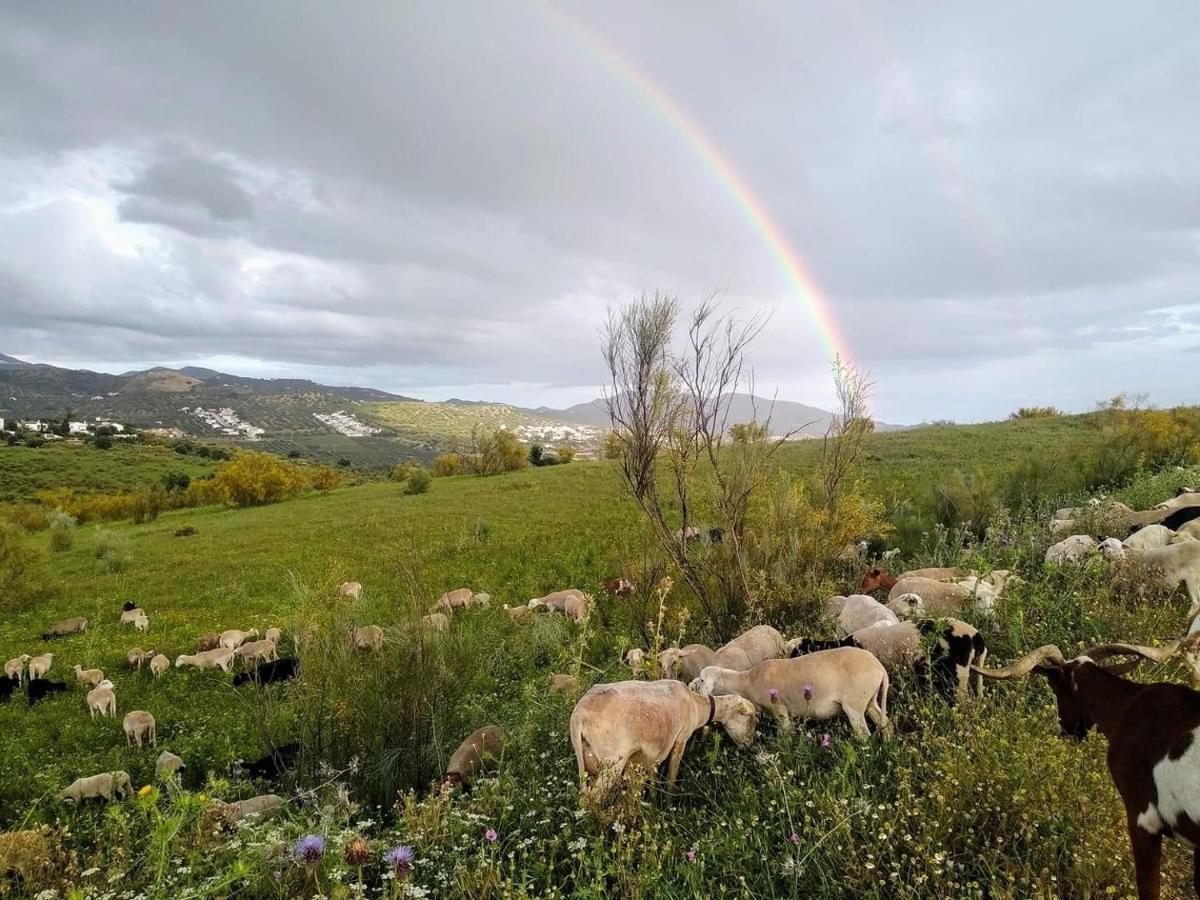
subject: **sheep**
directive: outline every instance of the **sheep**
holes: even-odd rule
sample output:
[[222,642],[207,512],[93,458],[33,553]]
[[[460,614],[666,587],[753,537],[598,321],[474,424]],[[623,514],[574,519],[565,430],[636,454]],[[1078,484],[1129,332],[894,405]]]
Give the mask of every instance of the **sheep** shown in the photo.
[[1126,547],[1119,539],[1110,537],[1103,540],[1098,544],[1098,550],[1105,558],[1111,561],[1120,560],[1124,559],[1126,554]]
[[1044,559],[1044,563],[1061,565],[1080,562],[1086,559],[1097,546],[1095,539],[1087,535],[1073,535],[1054,544],[1047,549]]
[[889,590],[902,578],[911,577],[917,577],[928,578],[935,581],[949,581],[967,574],[962,570],[957,568],[935,567],[904,571],[900,576],[894,577],[882,569],[875,567],[865,573],[860,583],[858,593],[869,595],[880,589]]
[[446,631],[449,626],[449,620],[446,614],[439,612],[435,612],[422,617],[421,622],[422,627],[430,630],[441,631]]
[[996,570],[985,577],[973,576],[954,582],[960,586],[964,587],[971,591],[975,603],[983,612],[990,612],[1007,584],[1017,582],[1021,579],[1006,570]]
[[123,728],[127,741],[127,746],[136,742],[138,748],[142,747],[144,741],[148,741],[152,746],[156,746],[156,723],[153,715],[147,711],[141,710],[135,710],[126,714],[123,721]]
[[494,771],[502,755],[507,738],[503,729],[495,725],[486,725],[472,732],[458,747],[448,761],[443,780],[447,784],[466,784],[482,774]]
[[613,578],[607,579],[601,582],[601,587],[615,596],[625,596],[631,594],[636,590],[636,586],[633,581],[622,576],[618,576]]
[[154,655],[154,651],[146,651],[140,648],[136,647],[129,650],[126,656],[127,662],[130,668],[134,668],[140,671],[144,663],[151,661]]
[[254,662],[267,662],[275,660],[278,656],[275,643],[267,639],[242,644],[235,652],[235,657],[247,664]]
[[924,603],[919,595],[912,593],[898,595],[887,603],[885,607],[901,620],[913,618],[920,614],[924,613]]
[[7,703],[10,699],[15,690],[19,687],[19,683],[10,678],[0,679],[0,703]]
[[29,829],[20,831],[0,832],[0,879],[9,874],[17,876],[25,887],[29,887],[50,867],[52,856],[51,846],[46,833],[37,829]]
[[895,624],[900,620],[895,612],[867,595],[855,594],[845,598],[831,598],[826,603],[826,611],[835,610],[839,630],[846,635],[875,623],[883,621]]
[[175,667],[191,666],[202,669],[219,668],[224,672],[229,672],[234,660],[234,650],[221,648],[190,655],[185,654],[177,657],[175,661]]
[[276,794],[267,794],[229,803],[219,800],[213,800],[210,814],[230,825],[234,825],[243,820],[254,819],[261,820],[272,817],[282,812],[285,800]]
[[48,641],[53,638],[68,636],[85,632],[89,621],[84,617],[75,617],[58,621],[50,626],[42,635],[43,641]]
[[589,610],[589,598],[581,591],[573,588],[553,592],[540,598],[531,599],[528,603],[529,608],[534,609],[544,608],[553,612],[561,612],[574,621],[579,622],[586,620]]
[[1188,487],[1180,487],[1175,497],[1155,505],[1154,509],[1175,511],[1179,509],[1191,507],[1200,506],[1200,493]]
[[134,628],[139,632],[145,633],[144,632],[148,631],[150,624],[150,620],[146,615],[142,614],[137,617],[133,622]]
[[180,757],[169,751],[163,750],[157,758],[155,768],[155,777],[159,780],[166,780],[171,778],[181,771],[186,770],[186,765]]
[[97,686],[87,693],[86,700],[91,718],[95,718],[98,713],[101,717],[116,716],[117,706],[113,683],[105,678]]
[[920,596],[926,611],[932,615],[941,615],[960,612],[971,602],[972,591],[964,586],[950,582],[943,582],[917,576],[907,576],[898,580],[889,595],[889,601],[894,600],[903,594],[914,593]]
[[[606,805],[630,763],[652,771],[666,760],[668,785],[676,782],[681,760],[690,737],[697,731],[714,722],[721,725],[739,748],[751,744],[757,726],[758,714],[753,704],[740,696],[700,696],[675,680],[651,681],[629,681],[592,686],[577,703],[570,718],[569,732],[576,759],[581,788],[597,805]],[[596,781],[589,788],[588,777]]]
[[235,688],[252,681],[260,685],[264,685],[295,678],[299,671],[299,660],[294,657],[288,657],[261,664],[247,672],[237,674],[234,678],[233,684]]
[[742,670],[748,669],[767,659],[779,657],[783,652],[786,642],[782,635],[770,625],[757,625],[731,640],[717,650],[715,664]]
[[4,670],[7,677],[17,682],[19,684],[24,684],[26,669],[32,657],[28,654],[22,654],[19,656],[8,660],[5,664]]
[[220,635],[216,633],[209,633],[200,637],[197,642],[197,653],[199,653],[220,648]]
[[120,615],[120,624],[133,624],[138,617],[145,615],[144,610],[139,607],[130,605],[130,603],[126,603],[125,607]]
[[355,649],[377,651],[382,649],[384,637],[383,629],[378,624],[361,627],[357,627],[352,630],[352,643]]
[[[502,607],[513,622],[522,622],[531,618],[536,611],[528,606],[519,606],[513,607],[506,604]],[[442,615],[438,612],[436,615]]]
[[1139,530],[1128,537],[1122,542],[1126,548],[1138,550],[1156,549],[1167,546],[1175,535],[1173,531],[1159,524],[1153,524]]
[[677,679],[686,682],[693,680],[704,667],[716,664],[716,652],[703,644],[690,644],[680,648],[666,648],[660,656],[660,667],[664,679],[671,680]]
[[1197,540],[1200,540],[1200,518],[1186,523],[1180,526],[1176,533],[1178,536],[1187,535]]
[[1191,605],[1188,615],[1189,621],[1200,614],[1200,541],[1187,541],[1182,543],[1168,545],[1164,547],[1139,551],[1128,548],[1129,557],[1140,561],[1149,567],[1158,570],[1161,585],[1168,590],[1173,590],[1182,582],[1186,589]]
[[68,689],[66,683],[61,681],[54,681],[42,678],[35,678],[28,681],[27,690],[28,705],[31,706],[54,693],[64,692]]
[[30,680],[39,679],[43,678],[53,665],[54,653],[46,653],[29,659],[28,666],[28,671]]
[[115,799],[124,799],[132,794],[132,783],[129,774],[121,770],[78,778],[57,795],[60,800],[70,800],[77,804],[90,799],[102,799],[110,802]]
[[241,776],[256,779],[273,780],[285,774],[287,770],[293,766],[300,752],[300,744],[293,742],[273,749],[258,760],[248,763],[241,759],[235,760],[233,764],[234,771]]
[[550,689],[551,693],[575,694],[579,692],[580,686],[578,679],[574,676],[569,674],[553,674],[550,680]]
[[475,595],[470,588],[465,587],[445,592],[436,602],[431,612],[442,612],[446,614],[452,614],[454,610],[471,606]]
[[869,738],[868,718],[887,739],[892,731],[885,709],[890,680],[882,663],[867,651],[853,647],[840,647],[790,659],[768,660],[744,673],[715,666],[706,667],[691,685],[691,689],[705,695],[736,694],[749,700],[758,708],[768,710],[779,719],[782,728],[791,728],[791,716],[822,720],[835,718],[840,712],[846,716],[856,737],[862,740]]
[[154,678],[158,679],[170,669],[170,660],[164,655],[160,653],[154,656],[150,662],[150,670]]
[[686,541],[695,541],[701,538],[701,532],[698,526],[689,526],[686,528],[677,529],[674,533],[675,542],[682,543]]
[[622,663],[628,667],[633,675],[638,675],[643,671],[645,664],[646,654],[645,650],[638,648],[631,648],[622,655]]
[[100,668],[84,669],[77,663],[74,667],[74,671],[78,683],[85,684],[94,687],[100,684],[104,679],[104,673]]
[[362,590],[362,584],[358,582],[344,582],[338,585],[337,594],[339,598],[347,598],[356,601],[360,599]]
[[227,630],[221,633],[219,637],[219,646],[224,649],[235,650],[248,640],[257,637],[259,633],[257,628],[253,628],[248,631],[244,631],[236,629]]
[[274,642],[277,647],[282,642],[282,632],[280,628],[276,627],[271,627],[266,629],[264,636],[265,639]]

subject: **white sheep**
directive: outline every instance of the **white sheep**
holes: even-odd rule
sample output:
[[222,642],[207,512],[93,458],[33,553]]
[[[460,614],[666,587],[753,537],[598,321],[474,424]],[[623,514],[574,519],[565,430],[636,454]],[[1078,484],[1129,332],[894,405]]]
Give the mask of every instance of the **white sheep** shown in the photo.
[[449,620],[446,614],[439,612],[435,612],[422,617],[421,622],[422,627],[430,630],[441,631],[447,630],[449,626]]
[[169,670],[170,664],[169,658],[160,653],[155,655],[150,661],[149,668],[154,678],[159,678]]
[[366,626],[353,628],[351,636],[354,649],[378,651],[382,649],[384,638],[384,633],[381,627],[377,625],[370,625]]
[[[831,598],[825,603],[826,612],[836,616],[839,629],[844,636],[879,622],[897,623],[899,619],[896,613],[880,602],[865,594],[855,594],[844,598],[838,597]],[[897,598],[910,592],[896,593]]]
[[1144,550],[1155,549],[1167,546],[1175,535],[1174,531],[1160,524],[1151,524],[1140,529],[1125,539],[1122,543],[1127,548],[1137,550]]
[[228,673],[234,661],[234,649],[220,648],[189,655],[185,654],[178,656],[175,661],[175,667],[191,666],[202,669],[219,668]]
[[283,811],[284,801],[282,797],[272,794],[267,794],[229,803],[218,800],[213,801],[213,813],[230,825],[249,819],[266,819]]
[[671,680],[677,679],[686,682],[693,680],[703,668],[716,663],[716,652],[703,644],[690,644],[680,648],[667,648],[660,654],[660,667],[664,679]]
[[278,659],[278,655],[274,641],[267,639],[242,644],[235,652],[235,656],[247,664],[258,662],[266,662]]
[[103,717],[117,715],[117,703],[113,684],[110,680],[104,679],[97,686],[87,693],[86,700],[91,718],[95,718],[97,714]]
[[150,626],[150,620],[146,615],[142,614],[133,621],[134,628],[139,632],[147,632]]
[[44,678],[53,665],[54,653],[48,653],[30,658],[28,665],[28,673],[31,680],[40,678]]
[[958,613],[970,604],[972,597],[972,590],[952,582],[935,580],[918,576],[904,576],[899,579],[889,592],[889,602],[906,593],[915,593],[921,598],[925,611],[934,616]]
[[24,681],[26,669],[32,657],[26,653],[6,661],[4,669],[6,677],[17,681],[19,685]]
[[154,655],[154,651],[146,651],[138,647],[129,650],[126,656],[127,662],[130,667],[140,670],[143,664],[151,660]]
[[1121,560],[1125,558],[1126,552],[1126,547],[1119,539],[1110,537],[1105,539],[1099,543],[1098,548],[1101,554],[1107,559],[1111,561]]
[[98,686],[104,679],[104,673],[100,668],[84,669],[77,663],[74,667],[74,671],[78,683],[86,684],[93,687]]
[[1188,615],[1189,620],[1194,619],[1200,612],[1200,541],[1186,541],[1182,543],[1168,545],[1164,547],[1139,551],[1131,548],[1127,549],[1128,557],[1140,561],[1152,569],[1157,570],[1161,585],[1168,590],[1174,589],[1182,582],[1186,589],[1191,605]]
[[264,638],[274,642],[277,647],[280,644],[282,639],[282,632],[280,628],[276,627],[267,628],[264,634]]
[[164,750],[159,755],[156,761],[155,772],[156,778],[160,780],[165,780],[174,776],[180,771],[186,769],[184,761],[177,755],[169,751]]
[[120,617],[120,624],[134,624],[137,618],[145,615],[144,609],[137,607],[132,607],[121,612]]
[[257,637],[259,633],[257,628],[253,628],[248,631],[233,629],[226,630],[219,635],[219,647],[224,649],[235,650],[248,640]]
[[553,592],[542,597],[531,599],[527,605],[532,609],[544,608],[552,612],[561,612],[574,621],[579,622],[584,621],[588,616],[590,604],[588,596],[578,589],[572,588]]
[[924,603],[921,597],[914,593],[906,593],[898,596],[887,603],[885,607],[901,620],[917,617],[924,613]]
[[156,723],[153,715],[147,711],[141,710],[135,710],[126,714],[123,721],[123,727],[127,740],[127,745],[135,743],[139,748],[143,747],[143,742],[148,741],[152,746],[156,744]]
[[1200,540],[1200,519],[1196,519],[1182,525],[1177,531],[1177,535],[1188,535],[1197,540]]
[[132,785],[130,777],[127,772],[120,770],[77,779],[59,794],[59,799],[72,801],[78,804],[87,799],[102,799],[110,802],[114,799],[123,799],[132,793]]
[[1095,539],[1088,535],[1073,535],[1054,544],[1047,549],[1044,559],[1044,563],[1061,565],[1081,562],[1087,558],[1097,545]]
[[362,588],[362,584],[358,582],[344,582],[338,585],[337,592],[338,597],[350,599],[356,601],[360,599]]
[[640,648],[631,648],[624,653],[622,657],[622,661],[630,670],[635,675],[640,674],[644,669],[646,657],[646,651]]

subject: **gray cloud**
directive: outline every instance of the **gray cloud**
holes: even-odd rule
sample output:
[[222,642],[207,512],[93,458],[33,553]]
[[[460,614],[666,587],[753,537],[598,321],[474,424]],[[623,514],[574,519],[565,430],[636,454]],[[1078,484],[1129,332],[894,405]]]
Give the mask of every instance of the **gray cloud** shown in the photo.
[[117,6],[98,17],[86,3],[18,4],[0,9],[0,298],[0,352],[124,369],[135,363],[221,361],[225,367],[528,402],[586,398],[601,380],[594,336],[606,305],[657,287],[693,300],[715,288],[733,308],[776,311],[756,350],[759,382],[813,403],[827,399],[824,343],[760,232],[694,143],[581,29],[632,62],[706,134],[762,202],[821,287],[858,359],[877,376],[881,415],[894,420],[1002,415],[1019,397],[1086,407],[1121,374],[1163,403],[1190,399],[1164,359],[1195,357],[1200,275],[1200,137],[1191,114],[1200,96],[1200,7],[1167,3],[1152,16],[1131,7],[969,3],[918,8],[872,1],[830,8],[754,7],[702,15],[670,5],[513,2],[447,5],[236,3]]

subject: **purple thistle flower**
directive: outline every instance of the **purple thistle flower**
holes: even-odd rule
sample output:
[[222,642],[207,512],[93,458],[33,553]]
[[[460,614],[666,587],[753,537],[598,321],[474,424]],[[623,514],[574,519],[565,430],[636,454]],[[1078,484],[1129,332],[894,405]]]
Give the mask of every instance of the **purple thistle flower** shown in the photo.
[[298,840],[293,847],[293,855],[299,861],[307,865],[313,865],[320,862],[324,852],[326,842],[324,837],[320,835],[307,835]]
[[803,695],[806,700],[811,700],[813,696],[813,687],[810,683],[803,686]]
[[387,866],[401,874],[408,873],[412,868],[416,857],[414,848],[407,845],[398,845],[387,850],[384,855],[384,861]]
[[801,838],[797,833],[793,832],[790,836],[790,840],[794,845],[799,845]]
[[778,688],[773,687],[768,689],[768,693],[770,700],[775,701],[779,699],[780,693]]
[[685,855],[688,861],[694,863],[696,858],[696,851],[693,849],[687,851]]
[[486,830],[484,837],[489,843],[493,843],[498,839],[498,834],[495,829],[491,828]]
[[823,749],[829,749],[831,746],[831,736],[827,733],[822,733],[820,744]]

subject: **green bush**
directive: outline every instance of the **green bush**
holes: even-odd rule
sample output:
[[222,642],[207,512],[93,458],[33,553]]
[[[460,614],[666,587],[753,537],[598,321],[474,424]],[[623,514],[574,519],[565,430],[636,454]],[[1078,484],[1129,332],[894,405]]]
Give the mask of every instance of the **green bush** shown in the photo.
[[108,574],[123,572],[127,567],[129,562],[128,541],[123,535],[106,529],[98,528],[96,532],[93,550],[97,571]]
[[1002,508],[1000,490],[993,480],[982,471],[965,474],[960,471],[954,471],[940,484],[935,486],[932,507],[934,516],[937,522],[949,529],[961,526],[977,537],[983,537],[990,519]]
[[428,470],[422,467],[415,467],[409,471],[405,486],[405,493],[411,495],[417,495],[422,494],[428,491],[432,480],[432,475]]
[[27,577],[30,573],[36,559],[35,555],[25,542],[19,529],[15,526],[5,522],[0,522],[0,602],[6,602],[17,597],[24,596],[27,585]]

